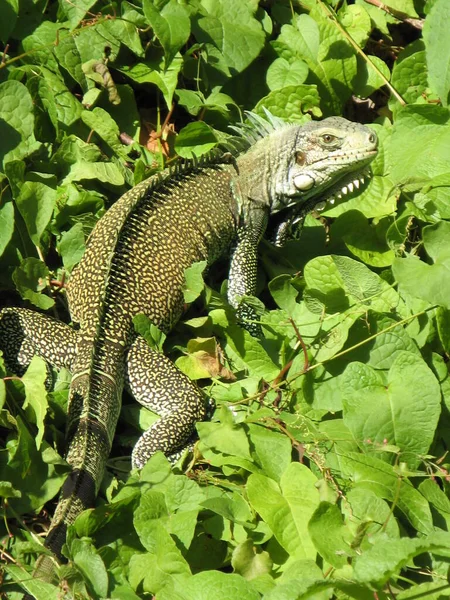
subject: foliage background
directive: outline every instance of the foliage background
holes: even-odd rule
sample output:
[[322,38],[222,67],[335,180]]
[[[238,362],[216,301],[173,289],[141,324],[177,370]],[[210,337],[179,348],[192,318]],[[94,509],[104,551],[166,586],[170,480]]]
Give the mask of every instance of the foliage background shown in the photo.
[[3,52],[0,67],[0,281],[2,305],[30,305],[68,321],[63,284],[83,252],[86,238],[99,217],[125,190],[180,157],[204,153],[216,145],[248,108],[263,115],[263,108],[294,123],[336,114],[372,124],[382,142],[371,180],[319,214],[308,215],[301,239],[276,250],[265,242],[261,249],[260,307],[264,338],[258,341],[239,328],[220,291],[227,265],[217,269],[205,288],[198,268],[187,273],[186,299],[193,304],[183,320],[165,341],[141,319],[135,325],[174,358],[218,403],[213,421],[199,424],[198,454],[172,471],[163,456],[155,456],[141,472],[128,475],[130,446],[155,417],[125,397],[115,445],[97,507],[82,514],[69,532],[60,587],[33,581],[30,570],[41,548],[40,537],[68,468],[62,458],[68,373],[58,373],[53,392],[45,391],[46,367],[36,358],[21,379],[0,369],[0,463],[2,594],[14,600],[25,589],[40,599],[67,597],[175,600],[342,598],[439,598],[449,595],[450,515],[448,460],[450,388],[448,357],[450,346],[450,130],[448,106],[450,85],[449,0],[276,0],[154,0],[106,2],[87,0],[0,0],[0,36]]

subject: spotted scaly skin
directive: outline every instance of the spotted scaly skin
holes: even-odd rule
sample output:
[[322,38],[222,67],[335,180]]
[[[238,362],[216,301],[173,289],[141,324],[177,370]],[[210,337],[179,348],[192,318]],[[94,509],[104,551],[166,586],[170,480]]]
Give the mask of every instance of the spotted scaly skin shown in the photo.
[[[228,298],[249,330],[256,335],[259,331],[250,308],[239,302],[241,296],[255,294],[258,244],[272,215],[280,213],[280,223],[287,222],[313,208],[328,190],[332,190],[366,167],[376,154],[377,136],[368,128],[336,117],[300,126],[289,125],[270,115],[266,119],[250,114],[250,124],[242,127],[240,147],[243,151],[232,159],[227,155],[165,172],[139,184],[117,201],[97,224],[89,239],[84,257],[73,272],[67,290],[72,320],[80,325],[78,330],[28,310],[8,308],[0,312],[0,346],[11,370],[22,374],[35,353],[55,367],[66,366],[73,374],[69,394],[66,459],[73,469],[64,484],[45,544],[60,561],[67,530],[83,509],[92,506],[100,485],[120,412],[122,390],[126,386],[138,401],[159,414],[161,418],[139,440],[132,453],[132,465],[141,468],[158,449],[170,457],[177,454],[192,438],[196,422],[205,418],[204,398],[196,386],[163,355],[150,348],[133,329],[132,318],[142,312],[163,331],[168,331],[180,316],[183,306],[184,270],[198,260],[206,260],[209,265],[225,253],[230,255]],[[35,576],[49,581],[54,578],[54,561],[47,555],[38,560]]]
[[[229,247],[235,230],[235,219],[230,188],[231,172],[211,168],[203,168],[184,175],[182,179],[171,178],[148,192],[148,182],[133,189],[119,200],[98,224],[89,241],[85,255],[72,275],[67,292],[72,317],[81,323],[69,399],[67,460],[73,469],[64,486],[46,543],[53,551],[79,512],[92,504],[101,481],[120,412],[122,390],[126,381],[137,399],[160,414],[162,419],[142,437],[132,453],[134,466],[142,466],[155,451],[161,450],[168,455],[174,454],[192,436],[195,422],[203,419],[205,414],[203,397],[195,386],[162,355],[150,349],[134,332],[132,318],[139,313],[145,313],[162,331],[168,331],[182,313],[184,270],[194,262],[202,260],[213,261]],[[180,230],[189,232],[189,236],[180,236]]]

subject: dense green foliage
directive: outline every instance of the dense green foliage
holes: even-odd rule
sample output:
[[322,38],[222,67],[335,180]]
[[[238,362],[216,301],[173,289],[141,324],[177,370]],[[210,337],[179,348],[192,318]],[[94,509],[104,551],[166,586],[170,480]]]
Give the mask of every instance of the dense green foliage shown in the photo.
[[32,306],[68,320],[63,283],[82,255],[86,238],[96,221],[120,194],[174,159],[204,153],[225,137],[246,110],[268,110],[295,123],[336,113],[372,123],[382,143],[371,180],[322,213],[308,216],[301,238],[278,251],[265,242],[261,249],[260,307],[264,338],[257,341],[239,327],[221,292],[221,269],[203,285],[201,264],[186,273],[186,300],[194,305],[167,339],[140,317],[135,326],[168,354],[217,401],[213,421],[198,424],[198,453],[172,470],[163,456],[156,455],[140,473],[129,473],[130,446],[155,417],[125,397],[113,452],[96,509],[83,513],[69,532],[60,588],[32,580],[30,572],[37,554],[43,551],[39,536],[50,520],[42,506],[56,496],[68,470],[62,454],[69,373],[59,373],[53,392],[45,392],[46,366],[36,357],[21,380],[6,373],[0,362],[0,464],[2,592],[14,600],[24,588],[44,600],[66,597],[175,600],[277,600],[345,598],[368,599],[449,596],[450,512],[448,464],[450,391],[450,112],[450,2],[446,0],[385,0],[381,9],[379,0],[122,0],[111,4],[89,0],[0,0],[0,39],[4,46],[0,70],[0,283],[3,304]]

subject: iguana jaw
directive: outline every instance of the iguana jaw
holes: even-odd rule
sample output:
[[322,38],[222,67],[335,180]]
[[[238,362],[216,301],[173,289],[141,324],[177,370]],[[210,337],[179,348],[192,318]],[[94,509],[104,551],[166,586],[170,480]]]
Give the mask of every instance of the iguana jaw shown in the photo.
[[298,192],[298,196],[303,197],[320,194],[331,186],[344,187],[346,184],[341,184],[347,173],[354,173],[359,171],[369,164],[377,154],[377,150],[354,150],[356,151],[338,152],[332,153],[324,159],[308,165],[301,173],[293,177],[293,182],[295,187]]
[[365,184],[366,180],[371,178],[372,174],[370,168],[366,168],[361,171],[349,173],[347,177],[342,178],[339,182],[327,189],[321,198],[316,198],[312,199],[310,211],[312,208],[321,212],[328,206],[329,207],[335,204],[336,200],[341,200]]
[[272,207],[271,212],[274,213],[285,208],[289,208],[298,204],[310,210],[318,203],[334,195],[341,197],[359,187],[360,179],[369,173],[368,166],[378,153],[376,149],[369,150],[355,150],[348,152],[333,153],[317,162],[305,166],[299,174],[292,176],[291,193],[282,197],[278,196],[277,201]]

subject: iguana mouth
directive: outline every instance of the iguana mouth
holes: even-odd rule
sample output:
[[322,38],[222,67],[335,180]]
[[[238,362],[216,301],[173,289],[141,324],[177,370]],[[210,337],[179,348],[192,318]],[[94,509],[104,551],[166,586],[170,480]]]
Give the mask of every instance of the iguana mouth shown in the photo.
[[296,239],[301,229],[301,224],[307,214],[314,210],[321,212],[335,204],[336,200],[340,200],[356,189],[358,190],[372,175],[370,168],[368,167],[359,172],[352,172],[345,175],[336,182],[315,197],[307,199],[304,203],[291,205],[278,213],[275,219],[272,218],[272,225],[269,233],[268,238],[275,246],[282,246],[289,239]]
[[[371,162],[377,153],[377,150],[360,150],[336,152],[325,158],[309,164],[305,161],[304,166],[306,172],[299,174],[292,179],[299,196],[316,196],[325,191],[342,187],[342,181],[353,181],[355,174],[355,165],[360,165],[360,173]],[[327,174],[336,170],[343,171],[347,165],[351,168],[350,180],[348,178],[348,173],[345,173],[335,181],[327,185],[326,179],[331,177]],[[320,191],[315,192],[316,188],[321,188]]]
[[335,205],[336,200],[340,200],[356,189],[357,191],[366,181],[366,180],[371,178],[372,174],[369,168],[367,168],[358,173],[349,173],[348,177],[344,177],[331,187],[325,191],[325,198],[313,204],[312,208],[320,212],[324,210],[329,205]]

